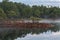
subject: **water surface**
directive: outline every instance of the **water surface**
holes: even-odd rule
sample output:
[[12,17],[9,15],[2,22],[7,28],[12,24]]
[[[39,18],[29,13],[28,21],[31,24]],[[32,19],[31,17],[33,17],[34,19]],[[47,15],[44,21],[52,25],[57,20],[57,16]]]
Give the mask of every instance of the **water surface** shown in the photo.
[[0,28],[0,40],[60,40],[60,23],[58,21],[54,21],[56,22],[52,24],[56,25],[55,26],[51,28],[31,28],[27,29],[29,28],[24,29],[23,27],[23,29],[17,28],[19,29],[15,28]]

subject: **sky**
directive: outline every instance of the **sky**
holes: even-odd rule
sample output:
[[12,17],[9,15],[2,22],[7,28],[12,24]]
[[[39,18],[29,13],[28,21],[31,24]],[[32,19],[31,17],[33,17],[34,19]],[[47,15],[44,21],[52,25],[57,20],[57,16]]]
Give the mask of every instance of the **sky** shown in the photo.
[[[60,0],[9,0],[15,2],[20,2],[31,6],[34,5],[41,5],[48,6],[46,5],[53,6],[60,6]],[[0,0],[1,1],[3,0]]]

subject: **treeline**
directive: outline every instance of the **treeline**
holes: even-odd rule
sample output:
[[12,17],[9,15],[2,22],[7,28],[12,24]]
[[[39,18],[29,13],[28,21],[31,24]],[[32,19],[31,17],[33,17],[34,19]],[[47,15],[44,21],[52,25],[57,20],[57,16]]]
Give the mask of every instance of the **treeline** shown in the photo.
[[20,18],[27,19],[32,17],[41,18],[59,18],[60,16],[60,8],[58,7],[51,7],[53,6],[49,7],[50,6],[47,7],[42,5],[40,6],[33,5],[32,7],[28,5],[22,4],[23,3],[12,2],[8,0],[2,0],[4,1],[0,2],[0,19],[22,19]]

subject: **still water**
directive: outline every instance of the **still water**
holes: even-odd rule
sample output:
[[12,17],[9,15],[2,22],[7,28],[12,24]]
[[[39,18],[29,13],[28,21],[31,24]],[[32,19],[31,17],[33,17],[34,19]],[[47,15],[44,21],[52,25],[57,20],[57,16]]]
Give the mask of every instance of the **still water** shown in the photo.
[[0,40],[60,40],[60,23],[54,23],[55,26],[51,28],[36,28],[26,29],[22,29],[18,28],[20,29],[14,28],[0,28]]

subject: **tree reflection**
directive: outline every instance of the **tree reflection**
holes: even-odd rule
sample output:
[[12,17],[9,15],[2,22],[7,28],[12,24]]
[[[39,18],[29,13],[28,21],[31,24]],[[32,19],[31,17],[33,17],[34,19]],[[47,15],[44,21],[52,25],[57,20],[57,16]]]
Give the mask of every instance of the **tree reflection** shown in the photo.
[[44,32],[48,32],[46,31],[51,30],[51,32],[55,32],[60,30],[60,28],[57,26],[50,28],[33,28],[27,29],[29,28],[25,29],[7,29],[5,30],[1,29],[4,31],[0,31],[0,40],[13,40],[17,38],[17,37],[21,37],[19,38],[24,37],[26,36],[26,35],[30,33],[33,34],[39,34]]

